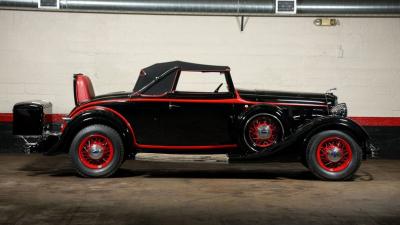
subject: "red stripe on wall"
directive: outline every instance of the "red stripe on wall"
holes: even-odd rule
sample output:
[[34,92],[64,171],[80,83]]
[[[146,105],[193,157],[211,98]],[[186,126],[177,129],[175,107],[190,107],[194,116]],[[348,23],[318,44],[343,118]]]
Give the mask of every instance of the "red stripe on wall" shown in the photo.
[[[0,113],[0,122],[12,122],[13,120],[13,114],[11,113]],[[50,121],[52,121],[54,123],[58,123],[62,122],[62,118],[66,116],[67,115],[61,114],[50,114]]]
[[59,123],[63,122],[63,119],[62,118],[67,116],[69,115],[61,114],[51,114],[51,121],[54,123]]
[[0,113],[0,122],[12,122],[13,120],[13,114],[11,113]]
[[362,126],[400,126],[400,117],[350,117],[351,119],[357,123]]
[[[349,117],[357,123],[362,126],[400,126],[400,117]],[[0,122],[11,122],[13,121],[13,117],[12,113],[0,113]],[[63,114],[51,114],[51,121],[57,123],[62,122],[62,117],[67,116]]]

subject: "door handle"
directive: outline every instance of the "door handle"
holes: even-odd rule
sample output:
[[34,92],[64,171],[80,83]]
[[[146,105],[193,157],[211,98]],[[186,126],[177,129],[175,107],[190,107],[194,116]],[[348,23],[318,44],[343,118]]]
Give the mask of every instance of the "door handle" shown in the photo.
[[169,109],[178,108],[182,107],[181,106],[169,103]]

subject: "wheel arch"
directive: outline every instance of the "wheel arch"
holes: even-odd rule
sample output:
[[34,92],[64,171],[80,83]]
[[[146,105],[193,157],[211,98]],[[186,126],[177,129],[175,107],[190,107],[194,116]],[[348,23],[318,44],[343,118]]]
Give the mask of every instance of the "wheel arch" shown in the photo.
[[111,109],[104,107],[92,107],[86,109],[71,116],[71,121],[69,121],[61,135],[57,151],[62,152],[68,152],[73,139],[78,132],[84,128],[88,126],[96,124],[100,124],[108,126],[116,130],[120,135],[123,142],[126,153],[132,153],[135,151],[134,147],[135,139],[132,127],[126,119],[122,115],[115,111]]
[[265,113],[270,114],[278,119],[281,124],[283,128],[283,132],[285,136],[289,135],[291,131],[290,126],[291,124],[286,112],[281,108],[277,106],[266,104],[258,104],[256,105],[250,106],[247,110],[240,114],[238,118],[239,121],[238,126],[238,131],[242,131],[241,130],[245,125],[246,121],[253,116],[260,113]]
[[[286,137],[290,134],[292,130],[291,128],[289,119],[287,115],[287,111],[277,106],[266,104],[258,104],[247,107],[245,111],[238,115],[238,120],[236,124],[237,129],[235,133],[237,135],[237,139],[240,147],[238,150],[238,155],[260,155],[260,152],[266,152],[261,147],[254,147],[250,145],[246,139],[247,138],[245,132],[246,127],[248,122],[252,120],[252,118],[260,114],[267,114],[275,119],[279,124],[281,132],[280,140],[274,144],[265,148],[269,149],[274,148],[285,142]],[[247,154],[250,152],[255,154]],[[256,150],[255,148],[260,148]]]
[[368,143],[370,139],[369,136],[363,128],[348,118],[328,117],[326,118],[320,118],[316,120],[316,122],[310,124],[304,127],[309,127],[305,132],[299,132],[304,134],[298,136],[300,137],[297,139],[301,142],[303,157],[306,153],[308,144],[312,137],[318,133],[329,130],[338,130],[343,132],[351,136],[362,149],[363,157],[365,159],[368,153]]

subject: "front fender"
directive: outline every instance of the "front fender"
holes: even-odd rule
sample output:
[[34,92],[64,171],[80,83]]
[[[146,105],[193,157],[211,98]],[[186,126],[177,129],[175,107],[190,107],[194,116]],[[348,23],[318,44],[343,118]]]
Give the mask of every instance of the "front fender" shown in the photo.
[[308,123],[303,126],[299,127],[295,133],[298,137],[298,140],[302,141],[303,145],[307,145],[312,136],[322,131],[327,130],[339,130],[345,132],[354,138],[355,140],[363,150],[363,156],[364,160],[368,155],[373,155],[377,153],[371,151],[376,150],[371,143],[371,139],[365,129],[353,121],[349,118],[346,118],[334,116],[323,116],[315,119]]
[[340,130],[349,133],[362,147],[365,142],[369,142],[370,138],[366,131],[359,125],[350,119],[341,117],[331,116],[320,117],[315,119],[304,125],[299,127],[296,131],[295,134],[299,136],[300,139],[308,140],[315,134],[325,130]]
[[370,138],[366,131],[359,125],[350,119],[333,116],[323,116],[315,119],[301,126],[297,129],[282,142],[274,146],[270,149],[265,151],[252,154],[240,158],[234,159],[238,161],[247,160],[259,160],[278,153],[282,153],[286,150],[295,148],[299,150],[304,150],[312,136],[316,134],[325,130],[340,130],[352,136],[360,146],[363,151],[363,155],[364,159],[368,155],[376,153],[377,152],[372,152],[373,147],[371,143]]

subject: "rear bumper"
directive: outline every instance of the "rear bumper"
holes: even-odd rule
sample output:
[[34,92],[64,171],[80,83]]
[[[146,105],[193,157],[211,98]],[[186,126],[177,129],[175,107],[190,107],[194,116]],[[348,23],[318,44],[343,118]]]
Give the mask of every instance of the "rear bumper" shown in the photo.
[[28,154],[33,153],[43,153],[47,155],[49,152],[54,151],[54,149],[59,141],[59,136],[57,135],[48,135],[44,137],[42,136],[30,137],[22,136],[25,142],[24,151],[24,152]]

